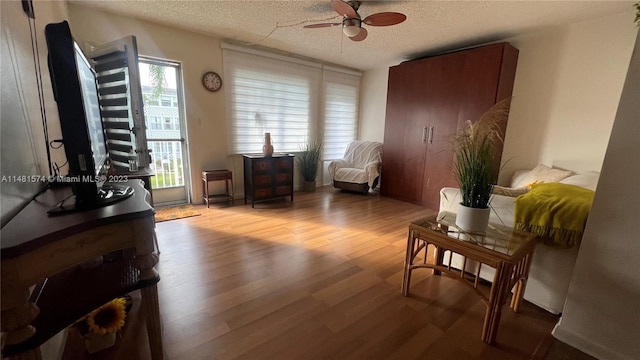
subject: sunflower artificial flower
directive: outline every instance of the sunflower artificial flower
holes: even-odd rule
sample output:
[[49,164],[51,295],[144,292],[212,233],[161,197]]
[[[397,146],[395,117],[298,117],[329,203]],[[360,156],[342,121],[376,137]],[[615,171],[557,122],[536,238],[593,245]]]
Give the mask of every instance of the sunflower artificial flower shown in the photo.
[[90,313],[87,317],[87,322],[90,331],[103,335],[108,333],[112,333],[117,331],[124,326],[126,314],[125,308],[126,300],[123,298],[117,298],[105,304]]

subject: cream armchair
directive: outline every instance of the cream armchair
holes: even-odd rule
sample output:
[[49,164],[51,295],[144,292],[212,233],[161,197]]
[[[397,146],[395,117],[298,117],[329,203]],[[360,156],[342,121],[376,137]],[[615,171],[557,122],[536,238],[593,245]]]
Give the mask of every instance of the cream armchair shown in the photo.
[[377,187],[380,172],[382,157],[382,143],[370,141],[362,141],[356,140],[349,144],[342,159],[331,161],[328,167],[329,174],[333,183],[334,187],[346,190],[367,193],[369,189]]

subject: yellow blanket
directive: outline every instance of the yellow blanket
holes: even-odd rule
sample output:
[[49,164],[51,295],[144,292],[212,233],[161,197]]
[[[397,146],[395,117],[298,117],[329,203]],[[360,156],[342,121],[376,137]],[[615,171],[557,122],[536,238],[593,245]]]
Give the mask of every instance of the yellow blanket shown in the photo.
[[530,232],[543,238],[546,244],[564,247],[571,247],[580,243],[586,222],[592,203],[594,195],[594,191],[577,186],[559,183],[542,183],[533,185],[529,192],[516,198],[515,203],[515,225],[517,229]]

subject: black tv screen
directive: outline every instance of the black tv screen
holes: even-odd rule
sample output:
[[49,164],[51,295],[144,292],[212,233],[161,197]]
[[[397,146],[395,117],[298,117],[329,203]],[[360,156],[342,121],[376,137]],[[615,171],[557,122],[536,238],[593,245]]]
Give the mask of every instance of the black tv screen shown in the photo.
[[93,164],[94,175],[99,186],[102,167],[107,161],[108,156],[101,116],[95,74],[89,63],[83,54],[77,43],[74,43],[74,49],[78,75],[82,94],[85,117],[91,147]]
[[123,185],[104,185],[108,170],[108,154],[101,114],[96,76],[89,61],[73,38],[68,23],[64,21],[60,23],[48,24],[45,28],[45,36],[47,44],[49,69],[53,87],[54,97],[57,103],[63,139],[62,138],[68,165],[68,175],[58,177],[72,186],[75,197],[72,205],[61,205],[53,212],[65,212],[73,210],[79,210],[101,206],[131,195],[131,188]]

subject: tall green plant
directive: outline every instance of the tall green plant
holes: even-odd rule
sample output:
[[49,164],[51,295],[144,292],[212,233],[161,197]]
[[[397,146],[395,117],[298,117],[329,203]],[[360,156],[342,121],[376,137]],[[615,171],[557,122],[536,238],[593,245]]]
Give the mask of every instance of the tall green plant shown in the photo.
[[454,139],[454,151],[455,155],[454,174],[459,185],[462,198],[462,205],[474,208],[487,208],[490,202],[493,186],[497,181],[497,171],[495,158],[497,147],[503,140],[500,134],[499,124],[507,120],[510,106],[511,98],[506,98],[493,106],[476,122],[467,121],[465,128],[458,132]]
[[296,158],[304,181],[309,182],[315,181],[317,176],[318,163],[319,163],[321,157],[323,146],[322,135],[311,140],[301,147],[301,151]]
[[151,85],[153,91],[151,97],[155,99],[159,98],[161,94],[165,91],[166,81],[165,74],[163,66],[154,64],[149,64],[149,74]]

